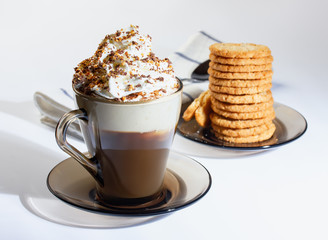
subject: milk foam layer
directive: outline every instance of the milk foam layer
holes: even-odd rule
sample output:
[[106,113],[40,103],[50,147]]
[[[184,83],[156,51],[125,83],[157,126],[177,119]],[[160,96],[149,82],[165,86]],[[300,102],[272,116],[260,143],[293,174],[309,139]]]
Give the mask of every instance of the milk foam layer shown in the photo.
[[103,131],[130,132],[137,132],[141,133],[157,131],[170,131],[175,129],[180,115],[181,101],[182,101],[181,94],[182,90],[180,89],[177,93],[148,102],[134,102],[129,104],[125,104],[113,102],[99,101],[90,101],[90,99],[85,97],[81,94],[76,94],[76,103],[78,108],[83,109],[88,113],[88,123],[92,126]]
[[93,56],[83,61],[76,67],[73,82],[75,88],[85,94],[97,94],[109,99],[114,99],[120,101],[136,101],[154,99],[169,95],[177,91],[179,84],[175,76],[171,62],[166,58],[161,60],[155,56],[151,49],[151,37],[148,35],[139,34],[139,27],[131,25],[129,28],[118,30],[115,34],[107,35],[101,43]]

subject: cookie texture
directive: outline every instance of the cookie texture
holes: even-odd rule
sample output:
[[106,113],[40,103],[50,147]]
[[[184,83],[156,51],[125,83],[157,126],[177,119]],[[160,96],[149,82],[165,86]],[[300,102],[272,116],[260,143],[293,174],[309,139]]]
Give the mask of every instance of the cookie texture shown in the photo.
[[230,87],[237,87],[241,88],[258,86],[261,85],[268,84],[272,82],[272,77],[260,79],[251,79],[247,80],[243,79],[229,79],[217,78],[210,76],[209,77],[209,82],[213,85],[223,86]]
[[215,132],[215,135],[216,137],[225,141],[236,143],[249,143],[258,142],[270,139],[273,135],[276,128],[274,124],[270,127],[270,128],[256,135],[243,137],[233,137],[220,134],[219,132]]
[[211,100],[212,106],[218,109],[219,109],[230,112],[239,112],[244,113],[251,112],[262,111],[268,108],[273,106],[273,102],[274,102],[272,97],[266,102],[250,104],[234,104],[226,103],[219,101],[213,97],[211,97]]
[[210,62],[218,63],[226,65],[256,65],[271,64],[273,61],[273,57],[274,56],[270,55],[266,57],[256,58],[232,58],[219,56],[212,53],[210,53],[209,58],[212,61]]
[[263,45],[256,44],[250,43],[215,43],[209,47],[210,51],[214,54],[219,56],[231,58],[257,58],[266,57],[271,55],[271,51],[267,46]]
[[224,117],[227,118],[240,120],[253,119],[259,119],[264,118],[273,114],[274,112],[273,106],[266,109],[260,111],[248,112],[235,112],[225,111],[221,109],[214,105],[212,105],[212,110],[219,115]]
[[209,85],[209,89],[214,92],[219,93],[225,93],[235,95],[255,94],[258,93],[265,92],[271,89],[272,85],[271,83],[266,84],[252,87],[232,87],[220,86],[214,85],[210,83]]
[[254,65],[228,65],[212,62],[210,62],[209,65],[213,70],[216,70],[222,72],[255,72],[268,71],[272,69],[272,64]]
[[258,72],[223,72],[215,70],[210,67],[208,70],[208,74],[211,76],[218,78],[229,79],[260,79],[265,78],[272,77],[273,73],[273,71],[271,70],[262,71]]
[[212,124],[212,126],[213,130],[219,134],[230,137],[247,137],[257,135],[262,133],[265,131],[270,129],[274,127],[274,125],[272,122],[268,122],[261,125],[255,127],[238,129],[234,129],[222,127]]
[[209,90],[207,90],[203,92],[196,98],[193,101],[187,108],[184,112],[182,117],[185,121],[189,121],[193,118],[195,118],[196,122],[202,127],[206,127],[210,124],[210,120],[209,116],[212,110],[211,105],[211,96],[209,92]]
[[239,95],[235,95],[220,93],[215,92],[211,91],[210,94],[216,99],[222,102],[224,102],[234,104],[249,104],[266,102],[273,97],[272,96],[270,89],[269,91],[259,93],[255,94]]
[[227,128],[235,129],[248,128],[254,127],[267,123],[271,121],[275,118],[275,114],[270,115],[265,118],[255,119],[242,120],[230,119],[221,116],[216,113],[212,112],[210,115],[210,119],[212,124]]

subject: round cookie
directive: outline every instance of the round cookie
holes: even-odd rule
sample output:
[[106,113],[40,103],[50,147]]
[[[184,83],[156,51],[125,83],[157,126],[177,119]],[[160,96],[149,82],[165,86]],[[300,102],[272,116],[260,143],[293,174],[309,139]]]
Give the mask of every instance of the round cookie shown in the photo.
[[237,143],[251,143],[258,142],[270,139],[273,135],[276,128],[274,124],[270,128],[261,133],[257,135],[250,136],[244,137],[232,137],[223,135],[217,132],[214,132],[216,137],[220,139],[228,142]]
[[242,120],[228,119],[221,116],[213,112],[210,115],[210,119],[212,124],[217,125],[221,127],[236,129],[245,128],[250,128],[265,124],[266,123],[273,120],[275,117],[275,113],[265,118],[257,119],[246,120]]
[[218,108],[214,105],[211,105],[213,111],[219,115],[226,118],[233,119],[242,120],[255,119],[259,119],[264,118],[273,114],[274,112],[274,110],[272,106],[266,109],[260,111],[250,112],[231,112],[222,110]]
[[220,86],[214,85],[210,83],[209,85],[209,89],[214,92],[221,93],[223,93],[235,95],[254,94],[258,93],[265,92],[271,89],[272,85],[271,83],[257,86],[253,87],[232,87]]
[[208,70],[209,75],[217,78],[232,79],[260,79],[265,78],[272,77],[273,73],[273,71],[272,70],[268,70],[259,72],[223,72],[215,70],[210,67]]
[[212,53],[210,53],[209,58],[212,62],[219,63],[227,65],[258,65],[269,64],[273,62],[273,56],[271,55],[266,57],[258,58],[230,58],[218,56]]
[[272,78],[271,77],[267,78],[259,79],[246,80],[240,79],[222,79],[209,76],[209,82],[214,85],[230,87],[253,87],[270,83],[272,82]]
[[252,136],[260,134],[269,129],[273,127],[274,123],[273,125],[272,121],[270,121],[266,123],[255,127],[250,128],[238,129],[233,129],[221,127],[213,124],[211,126],[213,130],[219,134],[231,137],[245,137]]
[[212,53],[219,56],[231,58],[257,58],[266,57],[271,55],[271,50],[267,47],[268,46],[249,43],[213,43],[209,48],[211,52]]
[[268,108],[269,107],[273,106],[273,98],[270,98],[270,100],[266,102],[261,103],[247,104],[232,104],[226,103],[219,101],[213,97],[211,95],[211,100],[212,106],[214,106],[218,109],[231,112],[250,112],[261,111]]
[[260,103],[269,101],[272,97],[271,91],[270,90],[268,91],[255,94],[243,95],[234,95],[228,94],[218,93],[211,91],[210,92],[211,96],[212,96],[216,99],[222,102],[225,102],[233,104],[245,104]]
[[209,65],[212,69],[222,72],[254,72],[267,71],[272,69],[272,64],[254,65],[236,65],[234,66],[230,65],[226,65],[218,63],[210,62]]

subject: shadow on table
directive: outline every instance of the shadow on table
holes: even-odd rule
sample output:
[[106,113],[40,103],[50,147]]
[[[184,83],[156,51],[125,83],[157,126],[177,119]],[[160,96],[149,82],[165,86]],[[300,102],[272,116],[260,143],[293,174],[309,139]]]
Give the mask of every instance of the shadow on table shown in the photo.
[[48,221],[69,226],[88,228],[118,228],[129,227],[148,223],[159,220],[169,215],[141,217],[132,217],[118,216],[87,211],[74,207],[54,197],[49,191],[46,184],[48,174],[55,165],[60,161],[65,159],[60,159],[61,155],[49,151],[41,146],[14,135],[3,132],[0,132],[0,146],[3,148],[0,163],[0,191],[1,193],[18,195],[23,205],[32,213]]
[[0,101],[0,112],[5,112],[3,113],[9,114],[18,118],[24,119],[24,120],[35,124],[36,116],[40,116],[37,109],[34,105],[33,101],[32,100],[30,101],[14,102],[4,101]]

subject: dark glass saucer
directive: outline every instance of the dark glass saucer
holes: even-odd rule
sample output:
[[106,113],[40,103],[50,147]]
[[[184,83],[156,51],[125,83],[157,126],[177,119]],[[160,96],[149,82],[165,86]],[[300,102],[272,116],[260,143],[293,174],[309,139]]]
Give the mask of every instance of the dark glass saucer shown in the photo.
[[[276,116],[273,122],[276,126],[276,130],[273,136],[269,139],[265,141],[254,143],[247,144],[243,143],[232,143],[221,140],[216,138],[212,132],[210,127],[206,128],[203,128],[198,125],[195,119],[188,122],[185,121],[180,117],[179,123],[177,128],[177,132],[181,135],[187,138],[197,142],[209,145],[223,148],[243,150],[260,150],[269,149],[274,147],[278,147],[291,142],[297,139],[302,136],[305,132],[307,128],[307,121],[300,113],[293,109],[285,105],[275,102],[274,104],[274,108]],[[182,113],[189,106],[190,102],[185,102],[182,107]]]
[[97,201],[95,195],[95,181],[83,167],[72,158],[67,159],[55,166],[48,176],[47,182],[49,190],[60,199],[77,207],[98,212],[122,215],[131,215],[136,216],[155,215],[167,213],[186,207],[200,199],[209,191],[211,184],[211,177],[206,168],[196,161],[186,156],[177,153],[171,152],[169,158],[164,180],[164,188],[163,193],[165,196],[161,202],[145,208],[129,208],[106,205]]

